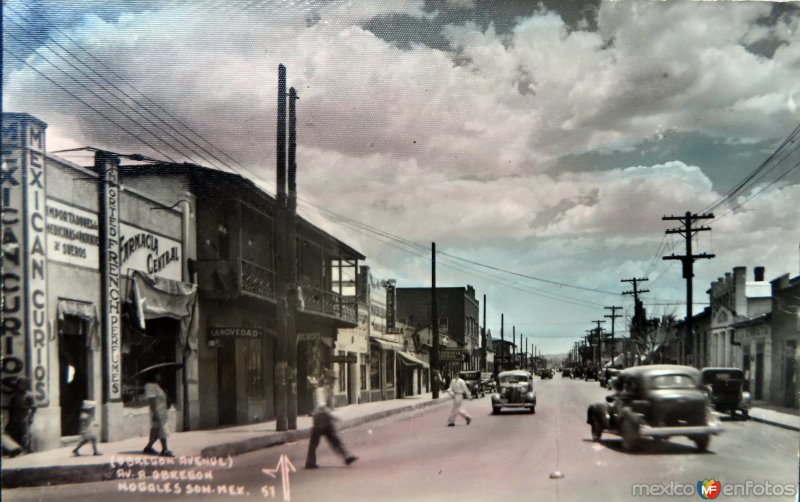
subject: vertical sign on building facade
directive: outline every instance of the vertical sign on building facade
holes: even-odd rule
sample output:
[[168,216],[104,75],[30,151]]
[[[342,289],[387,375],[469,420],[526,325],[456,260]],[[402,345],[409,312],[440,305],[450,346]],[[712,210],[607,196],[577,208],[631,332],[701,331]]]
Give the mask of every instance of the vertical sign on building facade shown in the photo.
[[100,267],[102,276],[103,330],[103,341],[105,348],[104,368],[105,372],[104,387],[104,395],[107,402],[119,401],[121,397],[121,326],[120,303],[120,267],[119,244],[120,233],[119,210],[119,188],[118,177],[119,157],[109,152],[99,151],[95,155],[95,167],[100,177],[99,203],[100,213]]
[[386,320],[387,330],[395,330],[396,296],[396,291],[395,280],[388,280],[386,283]]
[[48,348],[46,244],[45,219],[46,210],[45,183],[45,123],[26,114],[3,114],[2,141],[3,274],[2,368],[2,390],[5,395],[10,393],[17,378],[23,376],[30,377],[37,406],[42,407],[49,405],[48,370]]

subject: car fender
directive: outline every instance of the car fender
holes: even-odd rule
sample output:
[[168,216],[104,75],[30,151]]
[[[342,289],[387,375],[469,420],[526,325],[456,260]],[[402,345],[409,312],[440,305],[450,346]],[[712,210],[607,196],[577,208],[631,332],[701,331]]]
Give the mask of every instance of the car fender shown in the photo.
[[587,414],[587,423],[591,424],[593,419],[598,419],[603,429],[609,429],[610,422],[609,409],[607,403],[596,403],[589,406]]
[[644,414],[633,411],[630,407],[626,406],[622,408],[622,409],[619,415],[621,420],[627,420],[634,424],[638,425],[645,422],[644,418]]

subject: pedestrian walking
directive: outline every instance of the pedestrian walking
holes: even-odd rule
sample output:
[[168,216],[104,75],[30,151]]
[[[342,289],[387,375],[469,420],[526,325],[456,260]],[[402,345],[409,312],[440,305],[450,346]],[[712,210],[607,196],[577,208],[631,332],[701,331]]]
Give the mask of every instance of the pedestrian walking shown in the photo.
[[26,377],[18,377],[14,391],[9,404],[9,421],[6,431],[11,437],[22,449],[26,453],[31,453],[31,435],[30,430],[36,410],[35,400],[33,394],[30,389],[30,380]]
[[332,370],[325,370],[320,383],[313,392],[314,407],[313,414],[313,425],[306,458],[305,469],[315,469],[319,467],[316,461],[316,450],[322,436],[326,437],[333,450],[342,457],[348,466],[359,458],[349,452],[342,442],[335,427],[335,423],[338,419],[333,414],[333,386],[337,378],[336,373]]
[[80,456],[79,450],[84,445],[91,442],[93,450],[93,454],[96,456],[102,455],[97,448],[97,439],[93,430],[96,425],[94,421],[95,419],[95,402],[93,401],[84,400],[80,411],[79,420],[80,427],[79,431],[81,439],[77,446],[73,450],[73,454],[76,456]]
[[148,401],[150,409],[151,427],[150,432],[149,441],[143,451],[146,454],[151,454],[155,455],[159,453],[153,447],[156,441],[160,441],[162,448],[160,455],[167,457],[173,457],[174,455],[168,448],[167,442],[168,434],[168,402],[166,394],[159,384],[160,382],[160,374],[156,372],[151,374],[149,381],[144,385],[145,396]]
[[448,421],[448,426],[455,426],[456,415],[461,415],[466,421],[467,425],[471,424],[472,419],[471,415],[465,410],[463,408],[463,399],[465,396],[469,398],[471,395],[465,381],[459,376],[457,375],[452,378],[447,392],[450,394],[453,399],[453,406]]

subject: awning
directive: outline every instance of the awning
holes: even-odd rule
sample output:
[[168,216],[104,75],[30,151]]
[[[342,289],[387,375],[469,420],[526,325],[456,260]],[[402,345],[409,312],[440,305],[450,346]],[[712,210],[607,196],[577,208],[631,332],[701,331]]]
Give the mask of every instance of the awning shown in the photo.
[[87,344],[93,350],[97,350],[99,346],[99,335],[97,327],[98,321],[95,304],[67,299],[59,299],[57,306],[57,317],[59,321],[63,321],[67,315],[77,317],[88,323],[89,329],[89,335],[87,338]]
[[179,320],[181,326],[179,335],[182,346],[196,350],[197,346],[196,322],[191,322],[196,318],[197,300],[197,285],[148,275],[138,271],[134,271],[131,275],[131,320],[137,328],[144,330],[146,319],[166,317]]
[[398,351],[397,353],[401,360],[401,363],[411,366],[421,366],[425,368],[429,368],[429,364],[417,358],[408,352],[402,351]]
[[401,344],[380,339],[376,338],[370,337],[370,342],[375,343],[384,349],[389,350],[394,350],[400,352],[405,348]]

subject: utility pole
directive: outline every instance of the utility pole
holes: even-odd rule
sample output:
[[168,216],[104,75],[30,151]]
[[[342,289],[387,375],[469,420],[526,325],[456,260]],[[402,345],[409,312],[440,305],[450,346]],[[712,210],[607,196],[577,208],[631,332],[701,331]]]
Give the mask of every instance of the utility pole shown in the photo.
[[[431,312],[432,340],[431,365],[435,372],[439,368],[439,332],[438,307],[436,295],[436,246],[434,241],[432,244],[432,265],[431,300]],[[438,381],[433,387],[432,399],[439,399]]]
[[515,369],[516,357],[516,341],[515,326],[512,325],[512,360],[511,369]]
[[626,291],[621,294],[626,295],[633,295],[634,299],[634,314],[632,324],[632,328],[631,338],[635,338],[637,345],[636,344],[638,354],[638,348],[644,346],[643,343],[642,328],[645,321],[645,313],[642,302],[639,299],[639,294],[649,292],[649,290],[645,289],[644,290],[638,289],[638,283],[648,281],[648,278],[633,278],[631,279],[622,279],[621,282],[627,282],[631,283],[633,287],[632,291]]
[[296,177],[297,170],[296,159],[296,107],[295,102],[299,99],[295,90],[292,86],[289,91],[289,139],[288,162],[288,197],[285,217],[287,258],[289,265],[286,270],[287,343],[288,347],[287,357],[289,362],[287,385],[287,423],[289,431],[297,429],[297,347],[298,341],[296,316],[298,294],[296,216],[297,200]]
[[501,366],[500,371],[505,371],[505,357],[504,334],[504,314],[501,313],[501,328],[500,332],[501,338]]
[[601,337],[602,332],[600,324],[605,322],[605,320],[595,320],[591,322],[597,323],[596,332],[596,342],[597,351],[598,356],[595,362],[595,366],[602,367],[602,335]]
[[622,309],[622,307],[616,306],[609,307],[603,307],[612,311],[611,315],[604,315],[604,317],[611,319],[612,326],[611,333],[611,364],[613,367],[615,358],[614,351],[615,325],[615,319],[621,317],[621,314],[616,314],[616,311]]
[[482,352],[481,371],[486,371],[488,352],[487,354],[486,333],[487,333],[486,328],[486,302],[487,302],[485,293],[483,296],[483,323],[482,334],[481,347],[483,348]]
[[[687,298],[686,313],[686,335],[693,335],[692,326],[693,286],[692,281],[693,275],[693,264],[696,259],[710,259],[716,256],[713,254],[703,253],[694,255],[692,252],[692,242],[693,232],[708,231],[712,229],[707,226],[692,228],[693,223],[697,220],[704,219],[714,219],[713,213],[698,215],[687,211],[683,217],[677,216],[664,216],[661,220],[668,221],[672,221],[676,220],[683,223],[683,228],[668,229],[664,232],[667,234],[679,234],[684,237],[686,245],[686,255],[672,255],[663,257],[664,260],[680,260],[682,263],[683,276],[686,280],[686,294]],[[680,357],[683,364],[684,343],[682,339]]]
[[276,385],[275,407],[276,421],[276,431],[288,431],[288,393],[289,351],[286,286],[286,280],[285,271],[289,268],[291,263],[287,254],[287,237],[284,233],[285,227],[286,197],[286,107],[287,103],[286,84],[286,67],[280,63],[278,70],[277,136],[276,153],[276,180],[277,184],[276,197],[277,205],[274,224],[276,272],[275,282],[276,286],[276,361],[274,373]]

